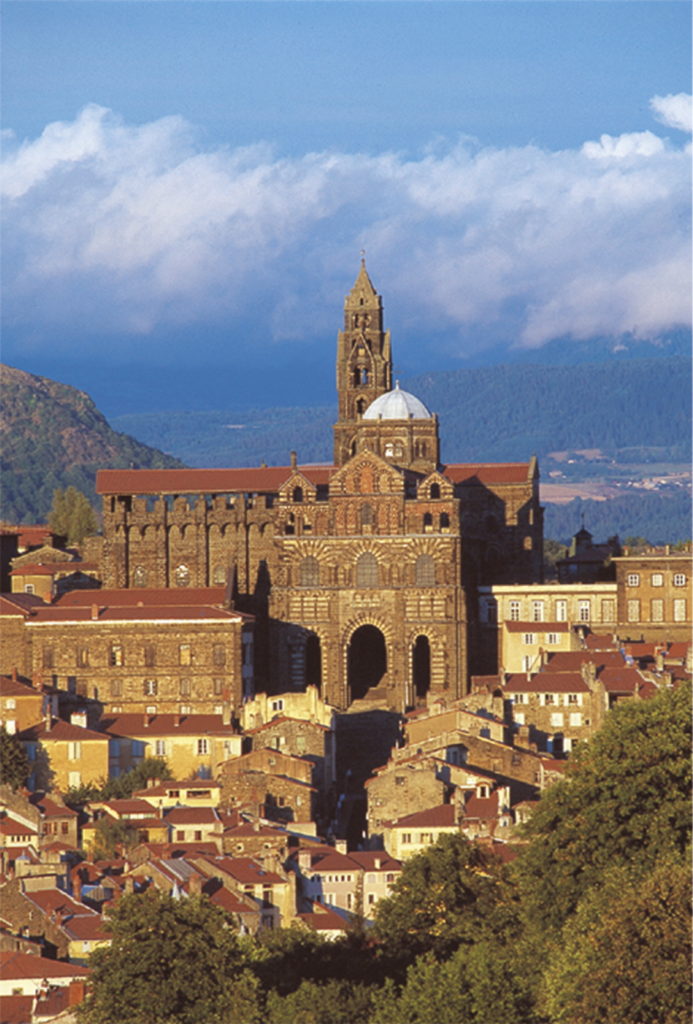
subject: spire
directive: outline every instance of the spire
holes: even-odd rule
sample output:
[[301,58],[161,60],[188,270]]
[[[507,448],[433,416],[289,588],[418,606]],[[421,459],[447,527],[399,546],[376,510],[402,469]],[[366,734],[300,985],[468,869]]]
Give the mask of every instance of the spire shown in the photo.
[[365,250],[361,250],[360,267],[358,275],[350,293],[346,298],[345,303],[345,309],[357,308],[363,306],[370,306],[374,304],[374,299],[376,307],[380,305],[379,297],[367,272],[365,258]]

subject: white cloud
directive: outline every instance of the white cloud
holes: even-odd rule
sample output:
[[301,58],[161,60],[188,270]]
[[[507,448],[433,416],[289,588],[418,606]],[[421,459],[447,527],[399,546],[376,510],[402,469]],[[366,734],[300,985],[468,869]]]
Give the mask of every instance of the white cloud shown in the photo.
[[680,93],[653,97],[650,102],[650,106],[657,120],[666,125],[689,133],[693,132],[693,98],[690,94]]
[[[550,152],[534,147],[484,149],[466,138],[445,148],[440,142],[419,157],[329,152],[280,159],[266,146],[204,151],[187,122],[175,116],[134,127],[105,109],[91,104],[73,121],[49,124],[41,136],[10,151],[4,166],[7,307],[15,320],[41,329],[75,327],[145,334],[162,325],[199,324],[202,338],[206,326],[252,318],[276,337],[288,339],[334,331],[334,293],[346,290],[359,248],[365,244],[374,280],[387,299],[389,318],[425,335],[433,330],[483,339],[494,331],[519,344],[538,346],[557,336],[585,337],[631,331],[647,337],[689,320],[689,156],[650,131],[602,136],[576,150]],[[681,97],[655,97],[651,108],[670,123],[683,117]]]

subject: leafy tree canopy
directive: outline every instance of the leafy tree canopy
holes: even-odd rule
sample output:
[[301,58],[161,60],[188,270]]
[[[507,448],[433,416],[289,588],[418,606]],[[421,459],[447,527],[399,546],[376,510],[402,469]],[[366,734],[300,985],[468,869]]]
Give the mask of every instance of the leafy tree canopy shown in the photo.
[[632,867],[615,869],[605,876],[603,885],[590,891],[565,929],[547,973],[545,1002],[550,1020],[556,1024],[644,1024],[689,1024],[691,1002],[690,962],[691,930],[690,872],[688,864],[664,859],[647,877]]
[[29,773],[29,763],[22,743],[16,736],[8,733],[4,724],[0,724],[0,781],[15,790],[24,784]]
[[689,683],[674,690],[664,690],[649,700],[628,702],[614,709],[597,735],[577,752],[566,777],[544,794],[525,831],[531,841],[518,861],[518,873],[529,918],[541,931],[557,931],[585,893],[613,866],[636,863],[645,871],[667,854],[680,857],[690,842],[691,728],[690,707],[691,694]]
[[124,896],[108,919],[107,926],[113,936],[111,946],[97,949],[89,959],[93,969],[92,992],[80,1009],[80,1019],[88,1024],[229,1024],[259,1024],[260,1018],[256,981],[246,969],[242,952],[225,915],[201,895],[178,900],[156,890]]
[[72,807],[80,807],[88,802],[98,800],[127,799],[131,797],[135,791],[146,787],[148,780],[153,779],[167,780],[172,778],[171,771],[165,758],[155,757],[149,757],[142,760],[139,764],[129,771],[117,777],[113,777],[106,781],[102,780],[97,784],[86,784],[68,790],[65,796],[66,803]]
[[55,489],[49,520],[51,528],[55,533],[66,537],[68,544],[79,544],[88,536],[95,534],[99,530],[95,512],[87,497],[73,486],[68,486],[65,490]]
[[513,919],[515,911],[511,891],[504,879],[502,867],[490,853],[459,835],[445,835],[426,851],[413,857],[405,863],[402,873],[390,896],[378,904],[375,917],[375,934],[389,954],[412,960],[418,954],[430,951],[440,957],[448,955],[461,944],[471,944],[486,935],[505,930]]

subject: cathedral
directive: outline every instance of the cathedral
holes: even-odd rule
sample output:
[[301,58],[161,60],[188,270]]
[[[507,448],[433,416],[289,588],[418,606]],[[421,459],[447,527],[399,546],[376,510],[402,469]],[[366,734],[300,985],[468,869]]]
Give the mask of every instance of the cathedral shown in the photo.
[[418,398],[393,383],[391,336],[384,328],[382,303],[363,262],[345,302],[343,327],[337,337],[337,417],[332,465],[302,465],[292,451],[289,466],[226,469],[102,470],[96,486],[103,499],[103,585],[113,588],[194,588],[226,585],[235,608],[255,615],[255,686],[275,693],[315,685],[330,704],[343,710],[357,701],[374,702],[400,712],[436,696],[458,697],[466,693],[470,673],[484,668],[477,624],[477,587],[540,581],[542,561],[542,515],[536,458],[522,463],[441,463],[438,420]]

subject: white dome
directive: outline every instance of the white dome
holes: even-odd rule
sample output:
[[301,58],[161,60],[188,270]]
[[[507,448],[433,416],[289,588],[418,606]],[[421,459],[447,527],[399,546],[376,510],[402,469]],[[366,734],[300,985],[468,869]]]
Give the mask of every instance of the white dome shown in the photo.
[[431,419],[431,413],[417,397],[401,389],[397,380],[395,389],[380,396],[372,402],[363,414],[363,420],[390,420]]

